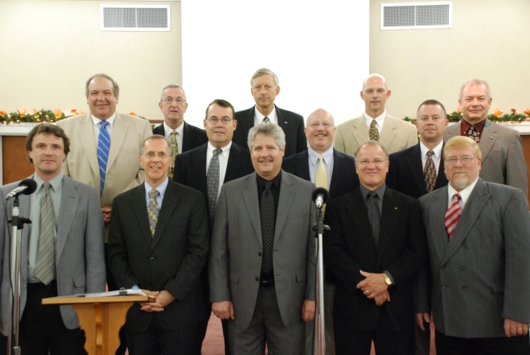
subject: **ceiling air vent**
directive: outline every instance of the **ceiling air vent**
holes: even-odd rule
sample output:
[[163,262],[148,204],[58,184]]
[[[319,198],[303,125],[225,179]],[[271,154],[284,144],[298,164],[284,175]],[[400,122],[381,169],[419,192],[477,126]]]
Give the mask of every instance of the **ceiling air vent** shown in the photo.
[[381,4],[381,30],[387,30],[418,29],[447,28],[452,28],[452,2],[417,2],[415,3],[395,3]]
[[101,29],[105,31],[170,31],[170,9],[169,5],[101,5]]

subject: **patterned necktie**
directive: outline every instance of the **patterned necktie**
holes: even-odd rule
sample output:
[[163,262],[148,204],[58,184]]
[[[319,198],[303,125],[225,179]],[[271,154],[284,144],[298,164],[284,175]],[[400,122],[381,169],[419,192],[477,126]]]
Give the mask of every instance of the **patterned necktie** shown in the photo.
[[453,195],[452,200],[453,201],[450,207],[446,210],[445,219],[445,227],[447,231],[449,238],[451,238],[458,222],[461,216],[461,209],[460,204],[461,196],[457,193]]
[[50,192],[50,183],[46,181],[43,185],[44,191],[44,195],[41,199],[40,208],[40,230],[37,255],[35,269],[35,276],[43,283],[47,285],[55,278],[55,238],[54,234],[55,230],[55,221],[54,210]]
[[370,125],[369,134],[370,140],[374,141],[378,141],[379,139],[379,133],[377,127],[376,120],[374,119],[372,119],[372,121]]
[[159,196],[159,192],[155,189],[152,189],[149,193],[148,215],[151,232],[153,237],[154,236],[156,228],[157,221],[159,213],[159,206],[157,202],[157,197]]
[[213,226],[219,190],[220,170],[219,159],[219,155],[223,150],[218,148],[213,151],[213,155],[207,172],[207,186],[208,202],[210,218],[210,222],[211,226]]
[[369,219],[372,228],[372,232],[374,240],[376,245],[378,245],[379,236],[380,232],[380,219],[381,219],[379,207],[379,197],[375,191],[370,191],[367,196],[367,200],[366,201]]
[[[317,188],[320,187],[324,188],[327,190],[329,190],[328,182],[328,178],[326,169],[323,158],[321,155],[318,157],[319,163],[316,174],[315,185]],[[326,205],[325,204],[322,208],[322,216],[324,216],[325,212]]]
[[474,140],[478,143],[480,142],[480,138],[477,131],[475,126],[471,125],[467,132],[469,138],[473,139]]
[[268,117],[264,117],[262,122],[266,123],[270,123],[270,119]]
[[100,197],[102,194],[104,189],[106,176],[107,165],[108,157],[110,149],[110,137],[107,126],[110,124],[106,121],[101,121],[100,124],[101,124],[98,141],[98,158],[100,174]]
[[176,137],[177,133],[176,131],[172,131],[171,133],[171,137],[170,142],[172,154],[172,160],[169,173],[169,178],[171,179],[173,178],[175,161],[176,157],[178,154],[178,143]]
[[431,192],[434,190],[436,182],[436,171],[434,163],[432,159],[432,157],[434,153],[431,149],[427,153],[427,158],[426,163],[424,169],[424,179],[427,191]]
[[263,191],[260,206],[260,216],[262,235],[263,253],[262,270],[265,274],[272,270],[273,262],[272,253],[273,249],[275,226],[274,198],[271,190],[272,182],[267,182]]

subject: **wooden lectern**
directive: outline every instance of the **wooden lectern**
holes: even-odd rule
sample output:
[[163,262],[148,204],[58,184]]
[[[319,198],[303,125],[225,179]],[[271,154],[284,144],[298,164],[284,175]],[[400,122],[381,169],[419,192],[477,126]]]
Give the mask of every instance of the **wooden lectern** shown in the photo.
[[125,296],[85,297],[80,297],[72,296],[47,298],[42,300],[42,304],[47,305],[71,305],[76,311],[78,315],[81,328],[85,331],[86,340],[85,344],[85,348],[89,355],[114,355],[119,345],[119,330],[125,322],[126,313],[131,306],[136,302],[148,302],[148,296],[132,295]]

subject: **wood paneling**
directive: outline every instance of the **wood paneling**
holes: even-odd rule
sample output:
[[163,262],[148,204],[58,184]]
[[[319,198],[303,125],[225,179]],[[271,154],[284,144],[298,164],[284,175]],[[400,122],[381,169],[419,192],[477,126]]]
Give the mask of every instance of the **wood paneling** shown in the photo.
[[33,165],[29,161],[27,157],[27,153],[25,148],[26,136],[2,136],[2,153],[3,175],[3,185],[23,179],[34,173],[35,170]]

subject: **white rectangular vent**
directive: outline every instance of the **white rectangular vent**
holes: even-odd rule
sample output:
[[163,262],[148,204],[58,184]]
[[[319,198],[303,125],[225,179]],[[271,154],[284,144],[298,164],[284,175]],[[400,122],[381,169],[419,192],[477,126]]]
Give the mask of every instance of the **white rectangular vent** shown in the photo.
[[452,28],[452,2],[419,2],[417,3],[397,3],[381,4],[381,30],[387,30],[418,29],[447,28]]
[[170,9],[169,5],[101,5],[101,29],[105,31],[170,31]]

